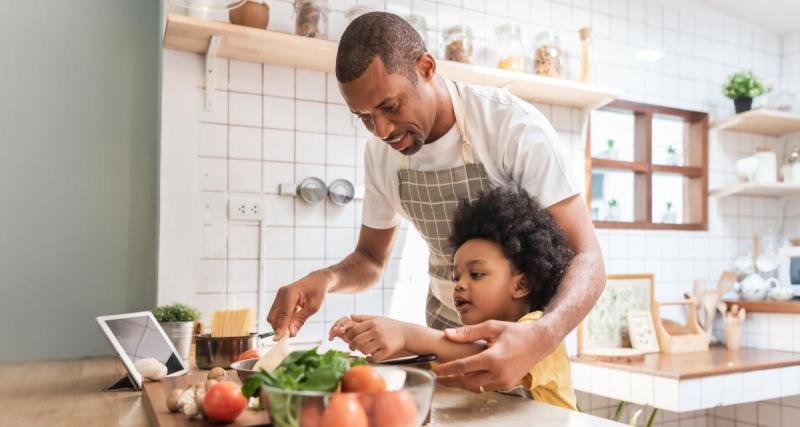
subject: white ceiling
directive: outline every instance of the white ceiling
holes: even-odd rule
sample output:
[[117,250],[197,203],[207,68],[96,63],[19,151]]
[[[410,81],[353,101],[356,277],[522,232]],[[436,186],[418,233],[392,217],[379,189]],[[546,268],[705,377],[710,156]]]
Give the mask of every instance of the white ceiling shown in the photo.
[[800,29],[800,0],[762,0],[758,1],[748,0],[695,0],[728,15],[744,20],[764,29],[780,34],[784,34]]

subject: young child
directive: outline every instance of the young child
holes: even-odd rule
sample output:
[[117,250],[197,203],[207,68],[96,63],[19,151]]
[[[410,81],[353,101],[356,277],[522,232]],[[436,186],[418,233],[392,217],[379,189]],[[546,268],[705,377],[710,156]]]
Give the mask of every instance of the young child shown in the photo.
[[[451,243],[456,250],[454,257],[454,303],[463,324],[468,325],[480,323],[491,319],[513,322],[529,322],[537,320],[554,295],[572,254],[563,235],[548,212],[524,192],[516,193],[504,190],[493,190],[483,194],[473,202],[463,202],[456,213],[452,226]],[[409,355],[435,353],[439,362],[446,362],[478,353],[486,347],[480,343],[456,343],[448,340],[441,331],[384,317],[354,315],[338,320],[330,330],[330,339],[341,337],[354,349],[380,360]],[[521,383],[533,399],[576,411],[576,398],[571,382],[568,356],[562,342],[556,350],[532,367]]]

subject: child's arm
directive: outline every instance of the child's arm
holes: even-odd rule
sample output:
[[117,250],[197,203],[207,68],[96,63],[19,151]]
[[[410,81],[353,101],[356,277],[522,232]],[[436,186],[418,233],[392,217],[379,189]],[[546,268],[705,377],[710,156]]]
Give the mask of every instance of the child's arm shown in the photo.
[[473,355],[485,349],[485,345],[474,343],[458,343],[448,340],[441,331],[384,317],[353,315],[349,319],[344,318],[337,322],[331,330],[331,337],[336,336],[342,337],[355,349],[372,356],[374,360],[380,361],[405,355],[408,353],[418,355],[435,353],[438,361],[445,362]]

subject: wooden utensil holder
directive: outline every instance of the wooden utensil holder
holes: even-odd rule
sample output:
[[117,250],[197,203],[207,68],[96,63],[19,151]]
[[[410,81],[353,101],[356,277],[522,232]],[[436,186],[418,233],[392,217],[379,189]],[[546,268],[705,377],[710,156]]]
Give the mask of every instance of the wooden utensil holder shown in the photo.
[[[710,338],[699,325],[697,319],[697,302],[693,297],[682,301],[660,302],[655,302],[653,309],[653,317],[658,339],[662,352],[667,353],[681,353],[708,350]],[[688,306],[688,315],[686,329],[686,333],[682,334],[670,334],[664,324],[665,319],[661,319],[660,312],[662,306],[670,306],[677,305]]]

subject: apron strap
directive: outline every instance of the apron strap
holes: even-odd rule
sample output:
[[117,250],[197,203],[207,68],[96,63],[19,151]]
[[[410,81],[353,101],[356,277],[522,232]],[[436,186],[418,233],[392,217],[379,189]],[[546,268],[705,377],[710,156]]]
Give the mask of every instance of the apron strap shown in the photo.
[[465,164],[471,164],[475,163],[472,145],[468,138],[466,131],[466,107],[460,95],[460,90],[456,82],[448,80],[444,81],[450,95],[457,126],[461,135],[462,149],[462,154]]

